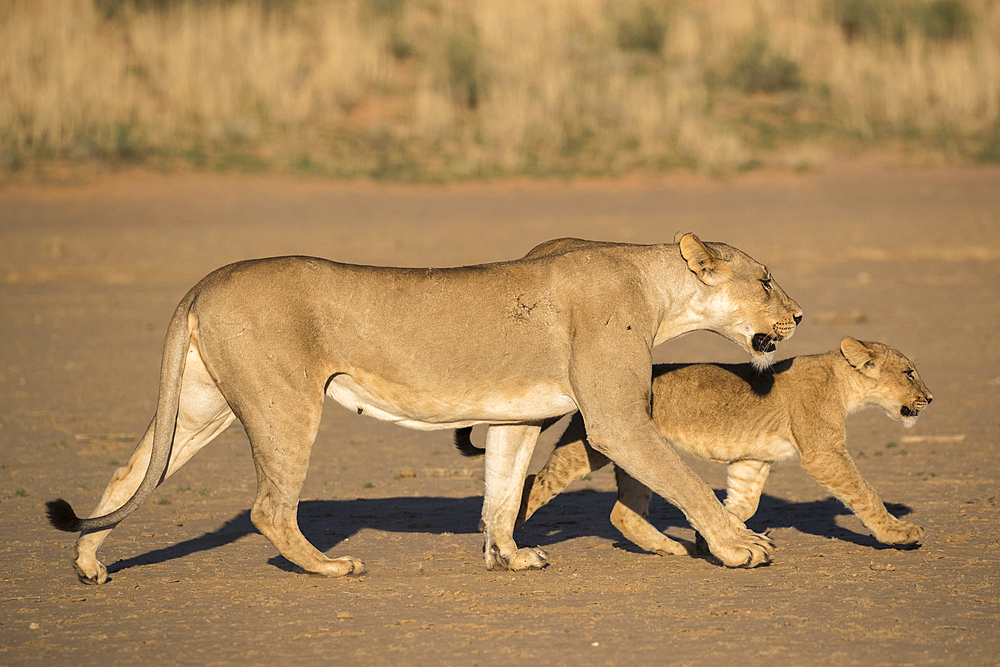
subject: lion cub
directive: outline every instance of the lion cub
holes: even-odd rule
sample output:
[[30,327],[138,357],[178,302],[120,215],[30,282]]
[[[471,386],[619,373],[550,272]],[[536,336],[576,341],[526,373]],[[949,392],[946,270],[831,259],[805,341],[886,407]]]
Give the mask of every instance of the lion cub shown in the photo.
[[[890,516],[876,491],[863,479],[845,448],[845,417],[850,413],[868,406],[879,407],[906,427],[913,427],[921,410],[933,400],[912,363],[896,350],[883,344],[844,338],[838,351],[788,359],[761,373],[747,364],[657,365],[653,371],[652,417],[659,430],[676,446],[702,458],[729,463],[725,506],[734,521],[744,522],[756,513],[760,495],[772,463],[798,454],[806,471],[845,503],[883,544],[910,544],[922,537],[922,528]],[[609,459],[589,446],[581,417],[577,412],[541,472],[526,479],[518,525],[575,480],[608,464]],[[617,467],[618,498],[610,519],[623,535],[645,550],[670,554],[686,554],[685,548],[656,530],[646,519],[652,491]],[[470,443],[459,447],[471,455]]]

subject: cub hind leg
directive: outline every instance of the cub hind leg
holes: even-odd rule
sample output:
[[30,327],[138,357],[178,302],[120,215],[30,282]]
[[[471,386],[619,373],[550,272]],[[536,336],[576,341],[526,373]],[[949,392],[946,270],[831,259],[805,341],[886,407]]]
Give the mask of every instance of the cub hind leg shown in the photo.
[[[537,474],[527,478],[517,524],[521,524],[537,510],[565,489],[568,484],[606,466],[611,461],[605,455],[592,448],[587,441],[583,418],[578,412],[573,417],[544,466]],[[685,548],[656,529],[647,521],[651,490],[616,466],[616,477],[618,485],[617,499],[611,514],[611,522],[625,537],[644,550],[664,554],[679,555],[687,553]]]
[[572,482],[606,466],[611,461],[607,457],[590,447],[586,440],[586,434],[582,418],[578,412],[572,416],[568,425],[545,464],[537,474],[528,476],[525,482],[521,505],[515,526],[520,525],[562,491]]
[[618,491],[617,499],[611,514],[611,521],[624,537],[644,550],[665,555],[685,555],[688,551],[683,545],[671,539],[648,522],[648,509],[652,493],[650,489],[616,465],[616,476]]

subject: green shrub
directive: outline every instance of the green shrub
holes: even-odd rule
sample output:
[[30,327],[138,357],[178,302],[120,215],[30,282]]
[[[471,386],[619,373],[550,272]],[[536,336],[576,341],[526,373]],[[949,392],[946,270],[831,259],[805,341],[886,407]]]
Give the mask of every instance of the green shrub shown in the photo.
[[635,16],[629,19],[623,19],[618,22],[617,45],[622,51],[645,51],[658,56],[661,52],[664,44],[667,26],[665,21],[650,5],[642,5]]
[[452,93],[457,104],[469,109],[476,109],[479,103],[480,95],[478,64],[478,38],[474,29],[470,29],[453,32],[449,37],[446,45],[445,54]]
[[770,93],[798,89],[801,84],[798,64],[786,57],[772,52],[765,37],[761,36],[749,40],[737,48],[730,78],[730,83],[741,91],[749,94],[759,92]]
[[939,41],[952,41],[970,36],[973,19],[970,12],[960,0],[935,0],[919,8],[918,19],[921,29],[928,38]]

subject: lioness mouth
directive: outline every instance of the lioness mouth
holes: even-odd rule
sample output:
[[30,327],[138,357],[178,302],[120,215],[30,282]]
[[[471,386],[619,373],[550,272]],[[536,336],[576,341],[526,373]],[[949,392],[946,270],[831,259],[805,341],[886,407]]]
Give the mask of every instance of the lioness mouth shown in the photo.
[[755,334],[752,339],[752,346],[755,351],[759,353],[769,353],[775,351],[776,347],[773,340],[769,334]]

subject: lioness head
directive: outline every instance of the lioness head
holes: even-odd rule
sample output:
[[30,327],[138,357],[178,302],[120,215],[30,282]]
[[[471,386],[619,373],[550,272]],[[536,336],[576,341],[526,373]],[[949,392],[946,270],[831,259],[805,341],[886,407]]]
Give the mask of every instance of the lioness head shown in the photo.
[[932,394],[920,378],[913,364],[894,348],[875,342],[861,342],[851,338],[844,338],[841,343],[841,352],[854,369],[870,383],[867,396],[869,402],[884,409],[888,415],[908,428],[915,424],[921,410],[932,402]]
[[736,248],[720,243],[705,244],[693,234],[677,234],[674,240],[689,268],[711,291],[706,301],[712,313],[711,326],[705,327],[724,336],[750,352],[752,364],[759,369],[768,368],[773,362],[776,343],[790,338],[802,317],[802,312],[797,303],[788,297],[764,266]]

